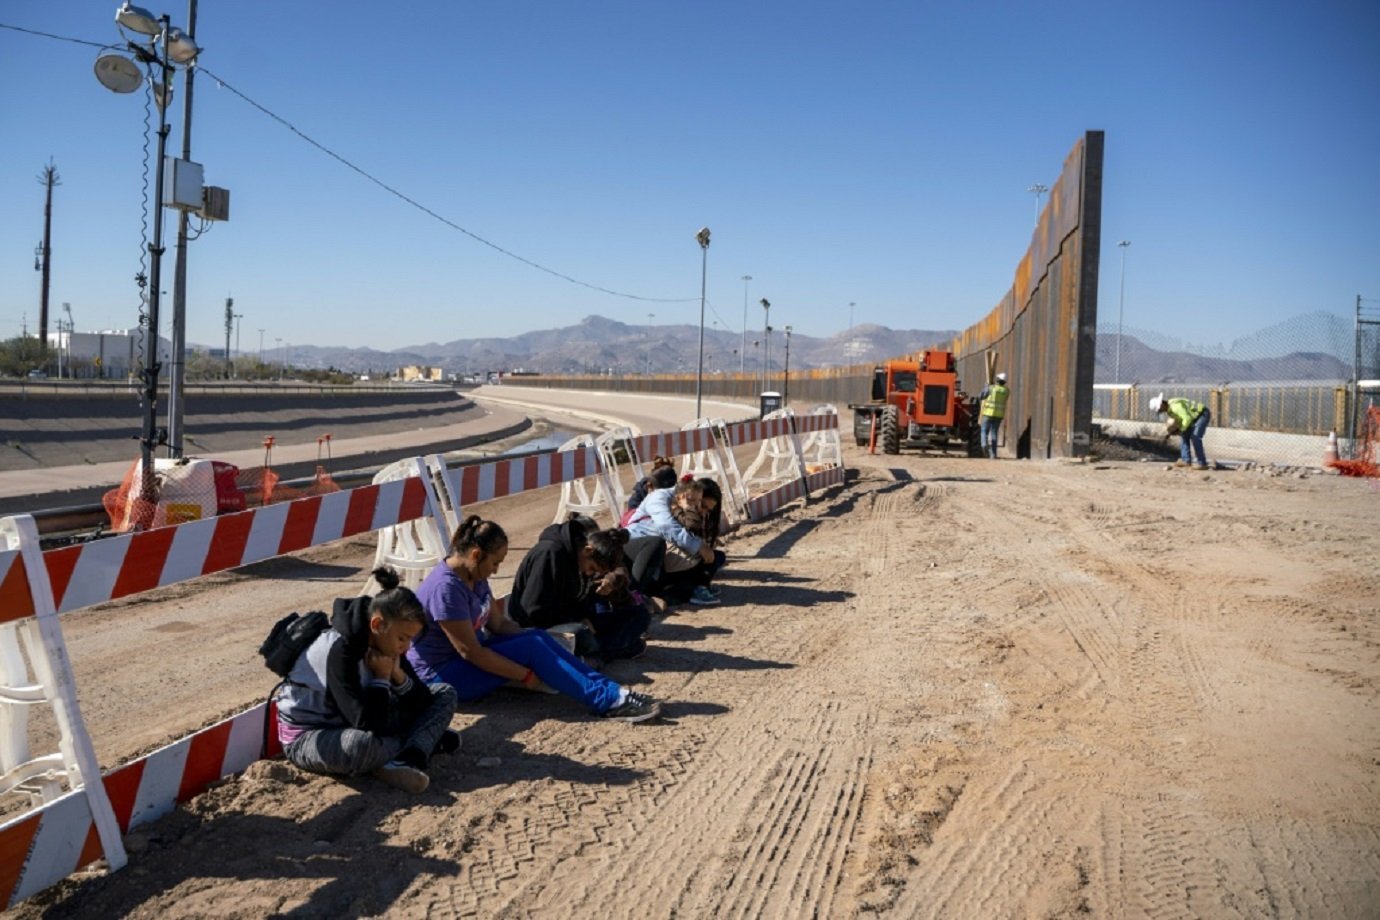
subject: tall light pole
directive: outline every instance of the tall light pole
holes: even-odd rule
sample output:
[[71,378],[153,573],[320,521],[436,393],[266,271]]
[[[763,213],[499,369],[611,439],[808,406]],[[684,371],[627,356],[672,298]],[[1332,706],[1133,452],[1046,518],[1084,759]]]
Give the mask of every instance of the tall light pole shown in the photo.
[[740,377],[745,371],[746,336],[748,305],[749,296],[748,291],[748,287],[753,277],[746,274],[740,278],[744,283],[744,302],[742,332],[739,351],[740,361]]
[[789,356],[790,340],[792,332],[792,326],[788,324],[784,327],[785,337],[785,353],[783,377],[783,394],[782,407],[788,406],[789,390]]
[[650,353],[651,347],[650,334],[650,328],[655,314],[648,312],[648,326],[646,334],[646,350],[645,359],[646,363],[645,376],[650,377]]
[[1126,256],[1127,250],[1132,243],[1128,240],[1120,240],[1117,245],[1121,252],[1120,296],[1119,297],[1118,330],[1114,371],[1114,383],[1121,383],[1120,365],[1122,346],[1124,306],[1124,291]]
[[262,371],[262,367],[264,359],[264,337],[265,329],[260,328],[258,331],[259,335],[259,354],[258,359]]
[[[153,238],[148,247],[150,266],[144,361],[142,370],[144,415],[141,437],[141,493],[144,501],[157,502],[156,481],[153,468],[153,451],[161,443],[166,443],[167,433],[157,429],[158,382],[161,365],[159,358],[159,313],[161,289],[161,258],[163,250],[164,168],[169,127],[165,113],[171,97],[171,82],[176,64],[191,66],[200,51],[181,29],[174,28],[166,14],[157,17],[127,1],[114,14],[117,25],[147,38],[147,46],[127,41],[129,53],[147,68],[148,83],[159,112],[153,207]],[[106,51],[97,57],[94,67],[96,78],[107,88],[118,93],[131,93],[145,85],[144,77],[135,61],[115,51]],[[160,79],[153,77],[156,66]]]
[[854,312],[855,302],[849,302],[849,324],[848,328],[850,333],[854,326]]
[[764,392],[769,389],[768,377],[769,359],[769,339],[770,327],[769,320],[770,302],[765,298],[761,298],[760,303],[764,310],[764,337],[763,370],[762,378],[763,382],[762,389]]
[[243,317],[243,314],[236,313],[234,316],[236,322],[235,343],[235,352],[236,356],[242,355],[240,344],[240,321]]
[[704,360],[704,325],[706,294],[707,270],[707,251],[710,243],[711,231],[707,226],[700,228],[695,237],[702,250],[702,281],[697,374],[696,389],[696,419],[701,418],[702,392],[702,383]]
[[1048,191],[1048,187],[1038,183],[1027,188],[1027,192],[1031,193],[1035,195],[1035,224],[1038,226],[1040,214],[1040,200],[1042,195]]

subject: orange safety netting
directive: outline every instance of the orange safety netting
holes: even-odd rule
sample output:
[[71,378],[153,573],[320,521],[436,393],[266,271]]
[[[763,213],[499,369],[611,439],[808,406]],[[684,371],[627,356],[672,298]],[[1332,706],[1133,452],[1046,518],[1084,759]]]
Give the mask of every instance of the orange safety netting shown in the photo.
[[141,459],[134,462],[118,487],[106,493],[103,502],[112,530],[118,533],[144,530],[183,523],[304,497],[341,491],[327,469],[318,462],[312,482],[303,487],[289,487],[281,484],[281,477],[271,468],[271,452],[275,438],[264,439],[265,457],[263,467],[245,470],[221,461],[190,458],[182,460],[156,459],[150,485],[153,496],[146,496]]
[[1354,457],[1350,459],[1340,459],[1331,464],[1343,475],[1359,477],[1374,478],[1380,477],[1380,407],[1370,406],[1367,411],[1360,434],[1356,441]]

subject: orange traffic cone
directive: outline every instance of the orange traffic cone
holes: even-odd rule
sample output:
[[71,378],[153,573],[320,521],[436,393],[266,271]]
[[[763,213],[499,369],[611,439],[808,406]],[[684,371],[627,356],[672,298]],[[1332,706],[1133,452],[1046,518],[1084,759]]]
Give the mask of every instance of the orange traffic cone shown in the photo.
[[1332,467],[1336,465],[1339,460],[1337,438],[1335,431],[1329,432],[1323,457],[1323,463],[1324,467]]

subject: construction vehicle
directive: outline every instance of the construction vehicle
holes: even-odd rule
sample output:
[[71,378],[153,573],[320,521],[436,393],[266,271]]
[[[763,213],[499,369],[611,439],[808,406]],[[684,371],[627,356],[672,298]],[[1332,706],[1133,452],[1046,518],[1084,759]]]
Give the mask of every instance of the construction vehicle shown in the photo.
[[868,446],[874,439],[884,454],[898,454],[903,447],[940,450],[965,449],[969,457],[981,457],[983,453],[980,441],[979,399],[965,394],[958,379],[954,355],[948,351],[930,350],[921,353],[919,360],[903,359],[890,360],[874,369],[870,402],[849,405],[854,411],[854,433],[857,446]]

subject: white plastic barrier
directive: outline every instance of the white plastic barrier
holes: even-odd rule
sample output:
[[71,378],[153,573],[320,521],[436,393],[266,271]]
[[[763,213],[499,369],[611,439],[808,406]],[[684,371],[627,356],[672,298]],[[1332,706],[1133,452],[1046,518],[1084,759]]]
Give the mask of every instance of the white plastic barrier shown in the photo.
[[777,421],[786,423],[778,429],[779,433],[763,440],[758,455],[743,475],[745,484],[750,491],[756,486],[773,488],[783,482],[799,479],[804,475],[803,452],[794,424],[795,414],[791,408],[783,408],[770,413],[763,418],[763,422]]
[[553,522],[558,523],[565,521],[573,512],[597,519],[600,514],[607,514],[611,519],[611,526],[617,523],[622,503],[621,490],[616,486],[604,465],[594,437],[584,433],[572,439],[562,446],[562,451],[581,449],[593,452],[597,462],[589,477],[566,481],[563,485]]
[[[797,429],[804,434],[802,445],[802,460],[807,471],[837,467],[842,467],[843,463],[836,407],[832,405],[822,405],[815,408],[809,415],[797,417]],[[830,424],[829,416],[834,417]]]
[[[374,568],[387,566],[397,570],[402,585],[415,589],[437,563],[448,555],[451,535],[458,523],[453,512],[437,492],[430,461],[420,457],[401,459],[388,465],[375,474],[372,481],[376,485],[416,477],[425,490],[429,514],[379,529]],[[364,593],[375,593],[378,589],[371,576],[364,589]]]
[[726,424],[722,418],[701,419],[683,426],[682,430],[708,429],[712,439],[711,445],[682,456],[681,475],[690,475],[696,478],[711,478],[720,485],[724,499],[722,508],[730,523],[742,522],[746,517],[747,490],[732,450],[726,431]]

